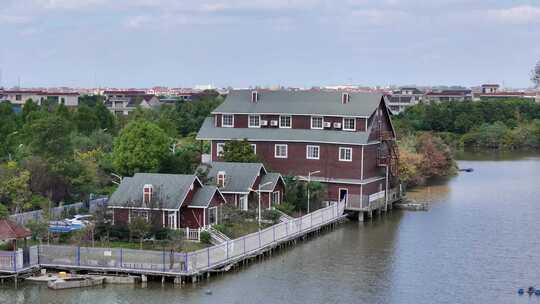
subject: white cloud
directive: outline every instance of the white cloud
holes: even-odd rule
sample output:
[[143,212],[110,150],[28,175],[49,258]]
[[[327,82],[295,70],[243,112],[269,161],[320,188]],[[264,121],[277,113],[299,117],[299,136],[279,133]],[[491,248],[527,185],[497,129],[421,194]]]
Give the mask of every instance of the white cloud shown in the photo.
[[31,19],[31,18],[23,16],[7,15],[0,15],[0,24],[9,24],[18,25],[28,23]]
[[35,3],[38,8],[55,9],[82,9],[95,6],[106,4],[108,2],[105,0],[35,0]]
[[522,24],[536,23],[540,23],[540,7],[524,5],[522,6],[517,6],[505,9],[493,9],[488,11],[488,16],[491,18],[503,23]]
[[145,16],[139,15],[141,16],[137,16],[129,17],[126,21],[125,19],[124,25],[126,28],[133,29],[138,29],[148,24],[151,20],[151,18],[147,16]]
[[360,23],[365,23],[378,25],[391,24],[406,17],[407,17],[407,13],[403,11],[382,9],[357,9],[352,12],[352,18],[356,19]]

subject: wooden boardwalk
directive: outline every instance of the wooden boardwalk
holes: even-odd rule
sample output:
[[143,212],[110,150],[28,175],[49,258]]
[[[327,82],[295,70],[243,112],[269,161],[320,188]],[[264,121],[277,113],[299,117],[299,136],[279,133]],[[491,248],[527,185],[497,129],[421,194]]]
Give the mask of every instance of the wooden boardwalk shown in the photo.
[[[256,256],[281,245],[335,223],[344,217],[344,203],[335,203],[330,206],[318,210],[301,217],[286,222],[282,222],[270,227],[234,240],[193,252],[187,253],[123,249],[119,248],[97,248],[66,246],[48,245],[33,246],[32,250],[36,252],[36,258],[29,267],[36,267],[107,272],[112,272],[180,277],[195,277],[202,274],[229,268],[233,265]],[[0,271],[15,269],[12,264],[2,268],[2,261],[0,261]]]

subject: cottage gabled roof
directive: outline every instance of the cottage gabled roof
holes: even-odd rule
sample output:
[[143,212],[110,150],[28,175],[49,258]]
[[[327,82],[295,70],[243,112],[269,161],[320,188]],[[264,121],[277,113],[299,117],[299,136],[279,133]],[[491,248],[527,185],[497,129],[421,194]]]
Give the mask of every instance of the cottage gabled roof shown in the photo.
[[225,199],[219,191],[217,187],[215,186],[208,185],[199,189],[195,194],[192,201],[189,205],[188,207],[190,207],[207,208],[211,203],[212,199],[216,193],[217,192],[219,196],[221,196],[225,202]]
[[[108,205],[112,207],[152,208],[173,209],[179,209],[184,201],[193,183],[199,182],[198,178],[194,175],[166,174],[142,173],[138,173],[131,177],[124,178],[116,191],[114,192],[109,200]],[[143,204],[143,189],[146,184],[152,185],[153,189],[152,199],[150,206]]]
[[276,173],[272,172],[273,173],[268,173],[262,177],[260,184],[261,185],[260,190],[263,191],[273,191],[280,179],[284,183],[282,176],[280,173]]
[[0,219],[0,240],[9,240],[25,238],[29,236],[31,236],[31,232],[27,229],[8,219]]
[[210,183],[215,184],[217,183],[217,174],[221,171],[225,171],[225,182],[224,187],[219,188],[221,192],[248,193],[254,182],[261,172],[266,173],[266,170],[261,163],[246,163],[224,162],[213,162],[209,165],[201,165],[199,168],[203,170],[208,167],[208,176]]
[[216,127],[213,122],[213,118],[210,117],[205,119],[197,135],[197,140],[230,140],[234,139],[238,140],[247,139],[250,141],[268,141],[301,142],[324,143],[332,143],[354,145],[363,145],[369,143],[370,126],[366,132],[355,132],[336,130],[295,129],[277,128],[226,128]]
[[278,91],[257,91],[258,97],[258,102],[251,102],[251,95],[254,90],[231,90],[223,103],[215,109],[212,113],[237,113],[284,114],[342,116],[352,116],[369,117],[375,110],[384,96],[379,93],[368,93],[346,92],[350,95],[348,103],[342,105],[342,91],[318,91],[314,90],[304,91],[276,90]]

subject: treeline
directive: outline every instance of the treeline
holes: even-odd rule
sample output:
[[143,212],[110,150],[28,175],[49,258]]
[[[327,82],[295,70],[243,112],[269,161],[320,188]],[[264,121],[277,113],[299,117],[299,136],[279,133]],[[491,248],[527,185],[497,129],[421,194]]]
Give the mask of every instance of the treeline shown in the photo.
[[15,111],[13,105],[8,102],[0,103],[0,203],[12,212],[17,212],[52,206],[59,202],[71,202],[85,200],[90,193],[101,194],[109,194],[114,188],[114,182],[118,182],[117,176],[128,176],[138,172],[192,173],[199,160],[200,153],[207,148],[196,142],[193,135],[200,127],[204,119],[223,99],[217,92],[206,92],[195,102],[179,102],[174,105],[166,105],[150,110],[137,109],[128,116],[115,116],[108,110],[99,96],[84,96],[78,108],[68,108],[61,104],[47,104],[38,105],[30,99],[26,102],[20,111]]
[[418,104],[407,109],[395,119],[395,125],[400,134],[408,135],[420,131],[430,131],[437,132],[448,143],[454,146],[463,147],[492,148],[507,148],[511,149],[526,148],[540,148],[540,104],[531,100],[517,99],[506,99],[504,100],[491,100],[475,102],[448,102],[436,104]]
[[399,139],[399,152],[400,154],[399,167],[400,178],[401,182],[408,186],[424,185],[427,181],[438,178],[442,178],[454,175],[457,171],[457,166],[450,148],[441,138],[430,132],[418,132],[420,133],[406,135]]

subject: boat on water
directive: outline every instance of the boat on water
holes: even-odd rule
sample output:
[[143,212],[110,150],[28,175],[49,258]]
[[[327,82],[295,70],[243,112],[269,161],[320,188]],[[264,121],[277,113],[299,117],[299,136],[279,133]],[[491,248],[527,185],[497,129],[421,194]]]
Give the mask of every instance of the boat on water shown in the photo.
[[79,276],[81,277],[76,277],[60,278],[56,280],[50,281],[47,283],[49,288],[56,290],[63,289],[76,288],[89,287],[101,285],[104,283],[105,277],[95,276]]
[[475,170],[472,168],[460,168],[459,171],[464,172],[472,172]]

